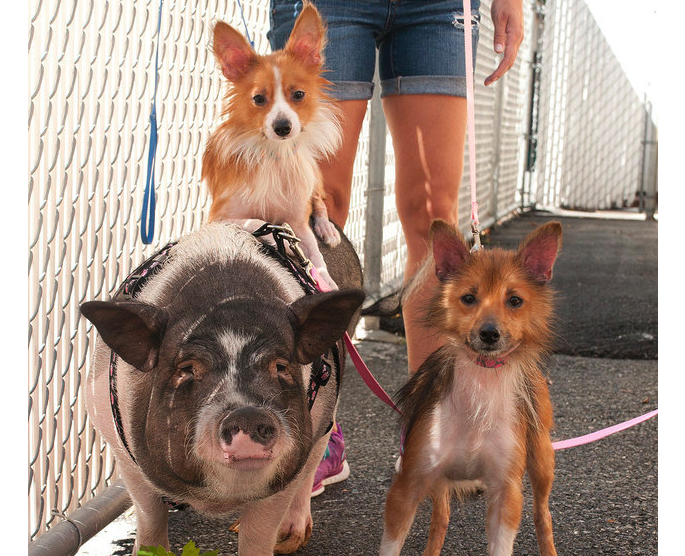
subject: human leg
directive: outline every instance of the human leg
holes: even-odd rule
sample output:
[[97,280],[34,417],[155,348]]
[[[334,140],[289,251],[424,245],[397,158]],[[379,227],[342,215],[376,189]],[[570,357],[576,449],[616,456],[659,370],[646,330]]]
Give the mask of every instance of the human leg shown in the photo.
[[329,219],[341,228],[345,226],[348,217],[354,164],[356,155],[359,137],[367,108],[368,100],[343,100],[338,103],[340,110],[340,121],[343,137],[342,144],[336,155],[327,160],[321,161],[319,166],[323,176],[325,196],[324,201],[327,207]]
[[[389,95],[383,99],[383,105],[395,152],[396,176],[395,189],[398,213],[402,226],[407,247],[407,259],[405,267],[405,282],[413,276],[428,253],[430,245],[430,224],[437,217],[451,223],[457,223],[458,197],[463,168],[463,157],[466,127],[466,103],[463,97],[442,95],[414,94],[410,95]],[[442,338],[427,330],[422,321],[422,313],[438,281],[432,272],[402,307],[407,341],[409,370],[415,372],[428,355],[444,343]]]

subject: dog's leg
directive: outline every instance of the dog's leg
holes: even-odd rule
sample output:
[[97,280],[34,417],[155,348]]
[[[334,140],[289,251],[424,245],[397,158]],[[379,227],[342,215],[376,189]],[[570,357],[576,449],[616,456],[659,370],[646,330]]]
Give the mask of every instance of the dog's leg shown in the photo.
[[330,434],[327,434],[316,442],[308,459],[298,478],[300,485],[292,500],[289,509],[280,525],[277,543],[274,552],[278,554],[290,554],[303,547],[307,544],[311,537],[313,522],[311,515],[311,494],[315,475],[318,465],[323,458]]
[[554,475],[554,452],[547,431],[541,431],[533,434],[529,442],[528,473],[530,478],[533,494],[533,514],[539,548],[541,556],[556,556],[557,554],[554,544],[551,514],[549,510],[549,497],[552,487]]
[[555,456],[547,426],[551,426],[551,405],[548,396],[537,396],[538,406],[541,410],[543,422],[541,426],[535,428],[531,427],[528,438],[527,467],[533,493],[533,514],[539,548],[541,556],[556,556],[557,552],[554,546],[552,520],[549,508],[549,497],[551,492],[554,475]]
[[[331,247],[337,246],[341,240],[340,235],[333,223],[329,220],[327,208],[323,200],[323,183],[315,190],[311,201],[312,205],[313,227],[316,234],[325,244]],[[322,182],[322,178],[319,179]]]
[[415,516],[418,506],[425,496],[427,482],[424,478],[413,475],[409,472],[405,472],[407,466],[405,461],[400,472],[396,477],[387,495],[384,516],[384,530],[380,550],[380,556],[399,556]]
[[429,533],[428,543],[422,556],[439,556],[444,543],[450,517],[450,489],[445,485],[439,485],[434,490],[431,495],[433,505]]
[[513,546],[521,519],[523,500],[521,477],[512,477],[509,481],[505,479],[503,484],[493,487],[489,486],[489,495],[486,526],[488,543],[488,556],[512,556]]

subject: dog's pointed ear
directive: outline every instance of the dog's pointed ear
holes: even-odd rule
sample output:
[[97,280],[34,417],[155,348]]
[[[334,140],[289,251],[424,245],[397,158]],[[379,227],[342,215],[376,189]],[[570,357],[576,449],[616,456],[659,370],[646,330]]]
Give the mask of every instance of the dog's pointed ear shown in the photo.
[[142,371],[150,371],[157,365],[159,349],[167,321],[167,316],[164,310],[147,304],[134,301],[117,302],[109,301],[92,301],[81,304],[80,308],[81,312],[96,328],[106,345],[125,361],[131,365]]
[[552,269],[558,253],[561,248],[562,240],[562,228],[560,223],[556,221],[551,221],[535,229],[520,245],[518,251],[517,256],[521,264],[536,282],[543,283],[548,282],[552,277]]
[[243,75],[250,67],[256,59],[256,55],[250,44],[244,36],[225,22],[219,21],[214,25],[213,34],[213,52],[221,67],[224,76],[230,81],[234,81]]
[[449,224],[442,220],[436,218],[431,225],[432,248],[436,275],[441,282],[447,279],[448,276],[456,274],[470,255],[468,247],[461,233],[457,227]]
[[325,26],[317,10],[312,3],[306,2],[302,11],[296,21],[290,36],[284,48],[284,50],[297,58],[306,65],[313,66],[321,66],[324,61],[324,49],[326,42],[326,35]]
[[288,315],[295,334],[295,357],[302,364],[309,364],[317,357],[325,353],[338,340],[344,335],[355,313],[359,309],[365,298],[364,291],[356,289],[349,289],[309,295],[299,298],[288,306]]

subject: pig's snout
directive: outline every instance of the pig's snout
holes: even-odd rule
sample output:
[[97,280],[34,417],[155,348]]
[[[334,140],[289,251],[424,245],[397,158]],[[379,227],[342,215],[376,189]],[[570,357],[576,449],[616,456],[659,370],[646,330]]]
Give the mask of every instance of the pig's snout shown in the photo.
[[279,427],[277,421],[271,414],[264,410],[252,407],[245,407],[229,413],[221,422],[219,426],[219,436],[221,448],[225,458],[229,464],[240,464],[257,467],[273,459],[273,448],[279,436]]

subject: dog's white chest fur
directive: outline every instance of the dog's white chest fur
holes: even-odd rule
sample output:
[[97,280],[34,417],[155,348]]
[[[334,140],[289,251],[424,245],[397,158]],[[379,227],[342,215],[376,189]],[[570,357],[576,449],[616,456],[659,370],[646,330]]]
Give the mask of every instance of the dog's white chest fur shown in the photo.
[[485,369],[465,360],[457,363],[452,392],[436,406],[432,416],[431,437],[426,456],[428,465],[434,468],[439,474],[456,481],[483,479],[487,483],[505,477],[517,439],[515,430],[519,416],[518,408],[519,400],[517,392],[520,374],[515,366],[508,366],[498,369]]

